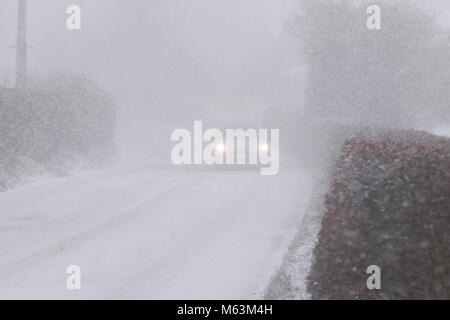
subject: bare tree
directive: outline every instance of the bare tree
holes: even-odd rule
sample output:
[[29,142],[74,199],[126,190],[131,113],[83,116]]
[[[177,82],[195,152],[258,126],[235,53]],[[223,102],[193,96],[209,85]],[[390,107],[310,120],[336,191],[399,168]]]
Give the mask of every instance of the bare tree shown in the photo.
[[381,0],[377,2],[381,9],[381,30],[368,30],[366,21],[369,16],[366,11],[372,1],[312,0],[301,0],[300,10],[288,24],[291,32],[303,41],[305,54],[309,70],[308,88],[306,94],[308,111],[312,116],[348,120],[353,123],[394,127],[421,127],[437,125],[441,121],[450,120],[450,77],[448,35],[437,24],[434,19],[408,0],[394,1]]

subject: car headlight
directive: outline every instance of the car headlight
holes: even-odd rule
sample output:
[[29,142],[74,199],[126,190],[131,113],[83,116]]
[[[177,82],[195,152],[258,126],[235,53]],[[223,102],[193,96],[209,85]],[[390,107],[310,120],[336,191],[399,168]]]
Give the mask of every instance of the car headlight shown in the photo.
[[226,149],[225,145],[223,144],[217,144],[215,148],[217,152],[224,152]]
[[260,150],[264,152],[267,152],[269,149],[269,145],[267,144],[261,144],[259,147]]

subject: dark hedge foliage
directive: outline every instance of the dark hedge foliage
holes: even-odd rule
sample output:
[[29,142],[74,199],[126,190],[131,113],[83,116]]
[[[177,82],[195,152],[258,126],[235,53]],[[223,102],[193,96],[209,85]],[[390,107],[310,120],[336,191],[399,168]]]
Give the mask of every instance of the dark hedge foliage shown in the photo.
[[[314,251],[314,261],[309,276],[308,287],[313,299],[450,299],[450,139],[437,137],[420,132],[406,131],[346,140],[337,164],[336,174],[325,202],[326,207],[317,245]],[[366,284],[367,277],[366,270],[369,265],[378,265],[381,269],[381,290],[368,290]]]

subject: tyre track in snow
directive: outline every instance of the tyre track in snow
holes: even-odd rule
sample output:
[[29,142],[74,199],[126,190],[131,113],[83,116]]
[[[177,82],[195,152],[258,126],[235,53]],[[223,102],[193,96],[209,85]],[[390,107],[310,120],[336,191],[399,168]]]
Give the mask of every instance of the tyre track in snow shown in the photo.
[[[37,250],[27,254],[20,258],[10,262],[5,263],[0,266],[0,284],[5,277],[6,278],[9,272],[16,272],[17,269],[24,265],[30,264],[34,261],[55,255],[73,247],[78,246],[94,237],[101,237],[103,233],[107,232],[112,228],[117,227],[117,225],[139,214],[145,214],[138,209],[147,207],[149,203],[153,203],[163,201],[170,196],[170,193],[175,192],[179,189],[182,189],[188,185],[199,183],[205,178],[205,174],[201,178],[193,182],[189,179],[175,185],[174,187],[164,191],[142,201],[138,204],[120,213],[112,218],[98,224],[83,231],[71,235],[63,240],[42,249]],[[82,219],[82,215],[92,214],[96,214],[91,211],[75,218],[78,220]],[[58,221],[58,225],[69,225],[69,223]],[[52,228],[56,226],[50,224],[48,227]],[[104,208],[108,208],[107,204]],[[99,211],[98,209],[93,211]]]
[[[257,176],[246,180],[245,192],[238,191],[239,195],[230,199],[231,201],[212,217],[205,219],[176,246],[144,269],[125,286],[118,289],[108,298],[133,298],[172,299],[223,298],[236,299],[261,298],[272,273],[276,269],[294,234],[301,217],[302,201],[293,201],[290,208],[291,217],[282,224],[282,234],[270,231],[265,235],[258,235],[259,231],[264,234],[267,224],[278,223],[277,211],[284,207],[274,200],[284,201],[290,197],[275,197],[269,188]],[[237,297],[234,287],[237,282],[247,282]],[[266,201],[266,207],[261,211],[261,201]],[[260,259],[261,251],[265,251],[266,259]],[[222,282],[221,278],[229,278]],[[276,185],[281,187],[279,180]],[[181,263],[184,268],[178,268]],[[231,267],[236,270],[227,270]]]
[[[240,192],[238,197],[231,198],[226,205],[221,204],[221,211],[218,211],[213,215],[201,220],[199,224],[187,234],[178,244],[156,261],[151,262],[150,265],[145,267],[140,273],[136,275],[125,285],[117,289],[110,297],[111,299],[121,298],[125,298],[134,291],[136,287],[140,287],[142,282],[148,279],[149,276],[167,280],[164,282],[169,282],[173,276],[173,269],[172,274],[167,272],[175,263],[178,259],[184,261],[184,267],[189,264],[192,256],[204,255],[214,249],[218,240],[226,247],[226,243],[234,240],[227,236],[223,237],[231,230],[240,224],[247,225],[242,221],[250,219],[249,214],[252,218],[258,213],[255,211],[248,211],[252,201],[248,201],[248,194]],[[155,298],[155,294],[164,289],[164,283],[159,282],[159,287],[152,286],[148,288],[155,293],[146,291],[146,297],[151,298]],[[223,213],[232,213],[237,206],[241,208],[231,217]],[[245,188],[255,186],[253,182]],[[137,291],[142,292],[139,288]],[[213,234],[213,239],[210,238]]]
[[[132,207],[115,218],[58,242],[53,245],[26,257],[0,270],[0,297],[4,293],[7,298],[62,298],[67,299],[90,298],[259,298],[295,232],[297,223],[301,217],[303,202],[299,200],[298,193],[302,193],[301,182],[302,175],[288,173],[281,177],[263,178],[256,172],[201,172],[188,172],[184,182],[160,195]],[[84,288],[78,295],[65,288],[65,266],[79,262],[83,270]]]

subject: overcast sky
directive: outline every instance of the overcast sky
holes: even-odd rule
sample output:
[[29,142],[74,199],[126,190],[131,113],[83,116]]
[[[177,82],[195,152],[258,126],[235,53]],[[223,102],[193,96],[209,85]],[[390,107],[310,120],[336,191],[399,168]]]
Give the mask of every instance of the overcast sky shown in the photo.
[[[76,71],[89,76],[113,94],[123,104],[129,101],[141,104],[144,100],[150,110],[152,105],[174,104],[177,98],[188,106],[190,98],[210,97],[204,105],[213,105],[214,97],[230,106],[235,103],[237,108],[243,108],[235,101],[251,101],[252,95],[262,97],[266,101],[270,100],[268,95],[285,96],[285,92],[273,92],[286,87],[283,83],[275,83],[276,73],[289,68],[295,69],[300,60],[300,53],[294,45],[280,39],[283,21],[295,7],[296,0],[40,0],[29,0],[28,42],[31,47],[29,54],[29,68],[31,73],[56,70]],[[0,0],[0,80],[7,78],[14,83],[15,50],[11,46],[15,45],[16,11],[16,0]],[[424,2],[442,23],[450,28],[450,0],[429,0]],[[78,4],[82,11],[82,31],[70,31],[66,29],[66,7],[71,4]]]
[[[31,71],[54,70],[75,70],[90,75],[114,89],[121,83],[110,80],[122,77],[124,71],[138,73],[140,78],[147,75],[149,86],[164,79],[152,76],[160,73],[176,75],[180,83],[184,82],[183,74],[190,74],[195,68],[201,77],[208,72],[217,72],[226,77],[231,75],[235,69],[240,69],[253,59],[258,43],[279,36],[283,21],[295,5],[295,0],[150,0],[29,0],[29,45],[33,47],[29,52],[30,67]],[[15,45],[16,0],[0,0],[0,76],[12,78],[15,57],[14,49],[9,47]],[[69,4],[79,4],[82,10],[82,31],[68,31],[65,26],[66,16],[65,10]],[[435,11],[442,23],[450,27],[450,0],[428,0],[423,2]],[[172,77],[165,78],[174,81]]]
[[[184,82],[183,74],[191,74],[193,67],[198,71],[201,78],[206,71],[221,73],[225,77],[248,60],[256,43],[267,37],[275,37],[279,35],[283,18],[290,10],[289,1],[265,0],[193,0],[189,1],[175,0],[38,0],[29,2],[29,45],[33,47],[29,54],[30,69],[34,71],[51,70],[75,70],[89,75],[115,89],[120,82],[113,83],[112,79],[122,79],[123,72],[131,72],[141,78],[148,72],[148,84],[155,84],[155,74],[176,75],[179,82]],[[16,0],[0,0],[0,75],[6,75],[13,78],[14,50],[9,47],[15,44]],[[82,8],[82,31],[68,31],[65,26],[67,5],[77,3]],[[165,79],[176,80],[166,75]],[[165,81],[159,77],[158,81]]]

